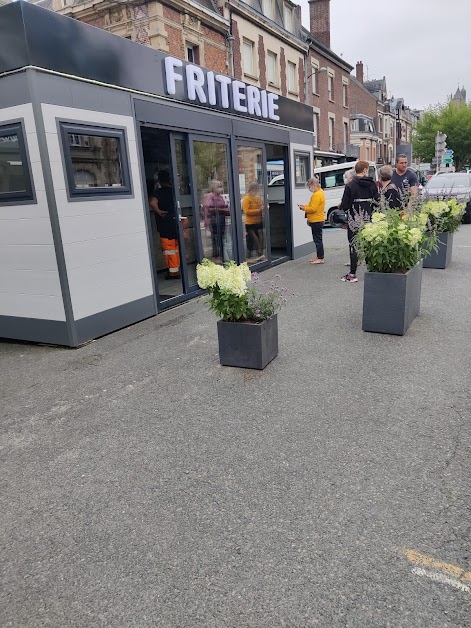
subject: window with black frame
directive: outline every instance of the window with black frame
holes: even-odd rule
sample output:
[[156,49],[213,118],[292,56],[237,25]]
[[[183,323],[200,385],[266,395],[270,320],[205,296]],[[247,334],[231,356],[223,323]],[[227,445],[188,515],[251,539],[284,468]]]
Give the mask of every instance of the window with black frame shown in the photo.
[[303,187],[310,176],[310,157],[308,153],[294,153],[295,167],[295,183],[296,187]]
[[123,129],[108,129],[67,124],[62,124],[61,129],[66,172],[70,197],[88,197],[129,194],[131,190],[129,167],[126,146],[126,137]]
[[23,131],[21,123],[0,126],[0,202],[20,202],[34,199],[31,180],[31,175],[28,163],[26,148]]

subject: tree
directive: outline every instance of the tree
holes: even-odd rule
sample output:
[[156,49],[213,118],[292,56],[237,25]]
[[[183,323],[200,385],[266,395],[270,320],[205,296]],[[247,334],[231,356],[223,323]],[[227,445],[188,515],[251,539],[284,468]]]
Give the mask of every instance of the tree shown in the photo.
[[445,106],[439,106],[429,109],[418,123],[413,143],[414,155],[422,161],[430,162],[435,155],[435,139],[438,130],[447,135],[447,146],[454,151],[453,156],[456,170],[459,170],[471,162],[471,104],[458,104],[451,103]]

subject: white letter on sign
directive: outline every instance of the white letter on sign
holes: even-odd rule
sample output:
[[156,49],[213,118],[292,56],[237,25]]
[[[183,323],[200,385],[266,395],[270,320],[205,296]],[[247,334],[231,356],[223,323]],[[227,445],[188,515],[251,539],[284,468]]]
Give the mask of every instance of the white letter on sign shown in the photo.
[[215,80],[219,82],[221,86],[221,104],[223,108],[228,109],[229,107],[229,99],[228,86],[231,82],[230,78],[223,75],[216,75]]
[[245,83],[238,81],[233,81],[232,85],[233,99],[234,107],[235,111],[240,112],[247,113],[247,107],[240,103],[245,100],[246,96],[243,91],[245,87]]
[[176,81],[182,81],[183,79],[182,75],[176,73],[175,70],[178,67],[182,67],[183,63],[181,60],[171,57],[166,57],[165,60],[166,88],[167,93],[170,95],[175,95],[176,91]]
[[246,90],[247,94],[247,108],[249,114],[254,114],[258,116],[262,115],[260,104],[260,91],[257,87],[253,86],[247,86]]
[[268,117],[273,120],[277,121],[280,119],[278,115],[275,114],[275,111],[278,110],[279,106],[275,103],[278,99],[278,95],[272,93],[268,93]]
[[188,97],[191,100],[196,100],[197,96],[200,103],[205,104],[207,101],[205,93],[203,89],[205,78],[203,70],[199,67],[192,65],[187,65],[185,69],[186,70],[186,74]]

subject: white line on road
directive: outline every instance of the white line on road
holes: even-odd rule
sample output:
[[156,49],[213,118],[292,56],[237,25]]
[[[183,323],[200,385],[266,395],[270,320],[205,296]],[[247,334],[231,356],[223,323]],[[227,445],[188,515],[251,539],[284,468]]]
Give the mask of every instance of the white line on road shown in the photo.
[[428,571],[425,569],[417,567],[412,568],[412,573],[420,576],[424,576],[434,581],[449,585],[464,592],[471,593],[471,587],[459,581],[444,575],[440,573]]

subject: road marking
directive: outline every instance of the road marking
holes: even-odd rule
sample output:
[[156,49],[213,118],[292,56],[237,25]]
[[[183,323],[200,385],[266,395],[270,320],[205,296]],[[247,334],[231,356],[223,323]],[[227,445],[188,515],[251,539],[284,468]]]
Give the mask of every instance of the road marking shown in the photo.
[[453,576],[464,582],[471,582],[471,572],[466,572],[461,568],[448,563],[443,562],[421,553],[413,549],[407,549],[403,552],[411,562],[422,567],[427,567],[440,570],[448,575]]
[[428,571],[425,569],[419,567],[415,567],[411,570],[414,574],[427,577],[434,581],[449,585],[460,590],[471,594],[471,588],[462,582],[446,576],[444,574],[433,572]]
[[446,562],[440,561],[432,557],[421,553],[413,549],[405,549],[403,552],[410,562],[414,564],[412,571],[415,575],[423,576],[437,582],[451,586],[464,592],[471,593],[471,572]]

